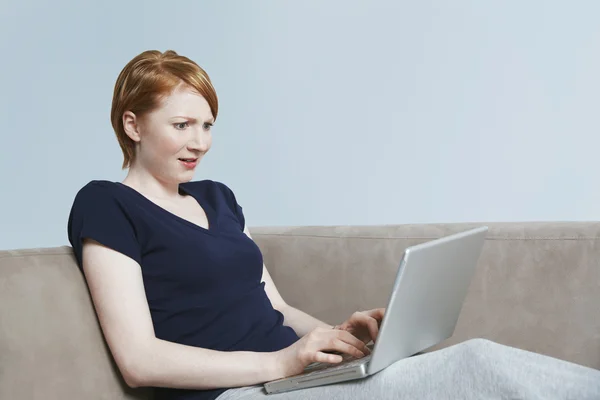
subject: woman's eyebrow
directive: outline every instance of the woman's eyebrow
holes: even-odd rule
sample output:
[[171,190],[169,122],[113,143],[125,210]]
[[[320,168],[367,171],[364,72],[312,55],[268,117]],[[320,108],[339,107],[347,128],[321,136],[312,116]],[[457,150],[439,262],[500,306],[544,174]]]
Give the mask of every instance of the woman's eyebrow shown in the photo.
[[[181,118],[188,119],[194,122],[198,121],[198,119],[193,117],[186,116],[180,115],[182,116],[175,116],[171,118]],[[207,123],[214,124],[214,118],[210,118],[205,121]]]

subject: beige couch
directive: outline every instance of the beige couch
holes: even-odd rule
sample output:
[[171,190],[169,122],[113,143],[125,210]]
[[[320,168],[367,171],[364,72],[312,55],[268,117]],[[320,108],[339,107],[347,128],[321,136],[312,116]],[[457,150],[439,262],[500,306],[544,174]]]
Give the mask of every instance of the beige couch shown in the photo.
[[[453,337],[436,348],[479,337],[600,369],[600,223],[516,223],[488,224],[490,230],[479,265]],[[85,283],[68,246],[59,248],[0,251],[0,399],[107,399],[148,398],[149,392],[143,389],[131,390],[124,385],[102,338]],[[359,227],[254,228],[251,233],[265,255],[265,261],[279,289],[288,303],[331,323],[338,323],[357,310],[385,306],[400,257],[407,246],[473,227],[479,224],[445,224]]]

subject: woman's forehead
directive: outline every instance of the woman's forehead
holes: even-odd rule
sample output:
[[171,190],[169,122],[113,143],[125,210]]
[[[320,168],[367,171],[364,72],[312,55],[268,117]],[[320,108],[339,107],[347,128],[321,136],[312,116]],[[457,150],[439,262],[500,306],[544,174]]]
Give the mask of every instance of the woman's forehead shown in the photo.
[[192,89],[185,88],[181,89],[178,88],[169,95],[162,99],[161,105],[159,109],[161,113],[172,114],[171,116],[182,115],[204,120],[212,118],[212,114],[208,103],[204,97]]

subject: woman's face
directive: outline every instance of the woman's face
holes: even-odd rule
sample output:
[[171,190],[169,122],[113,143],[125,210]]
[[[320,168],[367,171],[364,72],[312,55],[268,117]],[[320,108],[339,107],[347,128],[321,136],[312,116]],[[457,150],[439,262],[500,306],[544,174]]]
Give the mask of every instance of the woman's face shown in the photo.
[[179,85],[170,96],[164,98],[159,108],[136,119],[136,129],[138,137],[135,158],[132,168],[142,168],[161,181],[166,182],[178,183],[190,181],[193,177],[195,168],[210,148],[212,143],[211,129],[214,119],[208,103],[203,97],[188,86]]

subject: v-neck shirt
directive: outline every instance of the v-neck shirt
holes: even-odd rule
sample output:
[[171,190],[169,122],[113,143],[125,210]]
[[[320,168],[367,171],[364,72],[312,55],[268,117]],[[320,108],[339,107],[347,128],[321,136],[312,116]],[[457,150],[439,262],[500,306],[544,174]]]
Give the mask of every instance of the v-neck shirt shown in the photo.
[[[208,230],[181,217],[155,203],[134,189],[121,183],[96,180],[85,185],[76,195],[68,221],[68,233],[79,267],[82,268],[82,251],[83,239],[90,238],[134,260],[140,265],[148,304],[157,338],[177,343],[221,351],[246,351],[267,352],[280,350],[294,343],[299,338],[292,328],[283,325],[283,315],[272,307],[262,281],[263,256],[259,248],[243,231],[245,224],[243,212],[232,191],[223,183],[207,180],[180,184],[180,193],[192,196],[203,208],[209,222]],[[214,399],[226,389],[201,390],[160,389],[156,391],[156,399]]]

